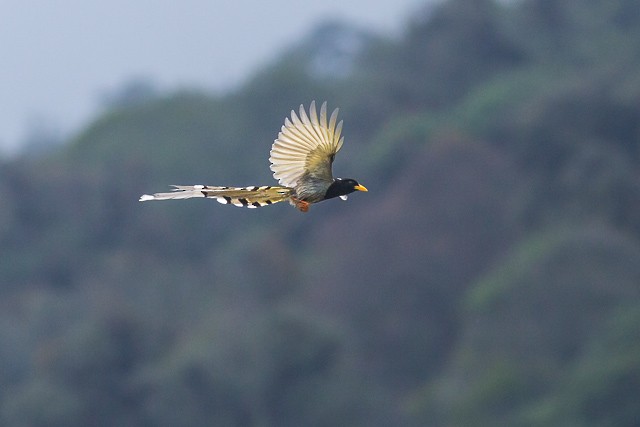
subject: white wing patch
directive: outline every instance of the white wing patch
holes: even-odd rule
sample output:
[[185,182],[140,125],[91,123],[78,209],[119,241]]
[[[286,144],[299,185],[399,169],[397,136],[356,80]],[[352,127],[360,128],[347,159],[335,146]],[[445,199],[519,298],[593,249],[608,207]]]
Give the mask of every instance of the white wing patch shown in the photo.
[[338,153],[343,143],[343,138],[341,138],[342,122],[337,123],[338,108],[334,110],[327,123],[326,101],[322,104],[319,118],[316,111],[315,100],[310,105],[308,117],[302,104],[299,110],[299,117],[292,109],[290,121],[287,117],[277,138],[273,143],[270,155],[271,168],[274,177],[281,185],[294,188],[300,178],[306,171],[305,167],[309,153],[319,148],[329,153]]

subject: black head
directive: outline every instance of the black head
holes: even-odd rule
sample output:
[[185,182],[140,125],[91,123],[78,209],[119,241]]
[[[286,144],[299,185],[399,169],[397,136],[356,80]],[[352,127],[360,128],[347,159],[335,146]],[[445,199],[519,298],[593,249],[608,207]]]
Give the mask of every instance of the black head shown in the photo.
[[336,178],[327,190],[325,195],[325,199],[328,199],[349,194],[358,191],[368,191],[366,188],[353,179],[346,179]]

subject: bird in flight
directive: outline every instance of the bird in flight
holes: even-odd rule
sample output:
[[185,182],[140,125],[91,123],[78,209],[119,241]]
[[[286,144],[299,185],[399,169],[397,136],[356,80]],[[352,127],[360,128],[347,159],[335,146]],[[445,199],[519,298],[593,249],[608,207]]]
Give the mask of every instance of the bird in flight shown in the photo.
[[310,106],[308,116],[302,104],[297,115],[292,109],[291,119],[287,118],[271,148],[270,154],[271,170],[281,186],[261,186],[235,187],[200,185],[183,186],[175,184],[172,192],[141,195],[139,201],[179,199],[185,199],[197,197],[212,198],[223,204],[232,204],[239,207],[256,208],[288,200],[294,206],[303,212],[307,212],[311,204],[338,197],[346,201],[347,195],[355,191],[368,191],[367,188],[350,178],[333,178],[332,166],[336,153],[342,148],[344,137],[341,137],[342,121],[337,123],[338,109],[335,109],[328,120],[326,102],[321,105],[319,118],[314,100]]

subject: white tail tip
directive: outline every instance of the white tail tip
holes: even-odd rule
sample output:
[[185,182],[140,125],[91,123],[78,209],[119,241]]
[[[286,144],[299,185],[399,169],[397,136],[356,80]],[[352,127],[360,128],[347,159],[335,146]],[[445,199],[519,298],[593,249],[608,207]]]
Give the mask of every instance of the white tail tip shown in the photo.
[[145,194],[140,197],[139,201],[146,201],[153,200],[156,198],[152,195]]

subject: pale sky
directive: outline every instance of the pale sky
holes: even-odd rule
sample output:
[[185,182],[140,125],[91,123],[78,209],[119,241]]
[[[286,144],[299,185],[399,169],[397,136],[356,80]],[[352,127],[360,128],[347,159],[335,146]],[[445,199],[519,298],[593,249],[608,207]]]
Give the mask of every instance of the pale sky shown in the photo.
[[171,1],[167,0],[0,0],[0,152],[12,152],[24,138],[29,123],[40,122],[69,136],[77,131],[97,114],[100,95],[120,87],[124,82],[136,77],[150,78],[160,89],[195,87],[213,91],[228,88],[240,83],[267,61],[313,29],[316,24],[331,19],[340,19],[380,33],[400,34],[409,16],[429,0],[329,0],[302,2],[298,0],[235,0],[227,2],[200,0]]

